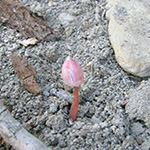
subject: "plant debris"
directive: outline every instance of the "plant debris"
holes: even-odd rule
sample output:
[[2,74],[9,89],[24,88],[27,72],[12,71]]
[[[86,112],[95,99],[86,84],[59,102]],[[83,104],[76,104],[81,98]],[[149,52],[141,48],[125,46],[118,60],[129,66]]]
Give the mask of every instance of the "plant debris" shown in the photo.
[[[34,136],[29,133],[16,119],[15,120],[9,111],[8,111],[3,103],[4,100],[0,98],[0,136],[1,134],[0,141],[2,138],[2,143],[0,144],[4,145],[2,144],[8,145],[8,148],[6,149],[23,150],[38,150],[36,149],[48,150],[48,148],[44,143],[39,140]],[[2,147],[1,150],[3,149]]]
[[17,56],[14,52],[10,57],[11,60],[15,71],[16,71],[17,75],[20,80],[21,85],[28,91],[34,94],[35,95],[37,95],[41,93],[42,91],[42,90],[36,82],[34,77],[36,74],[36,72],[34,68],[28,64],[27,60],[24,58],[19,57],[21,56]]
[[39,41],[37,39],[33,38],[29,38],[29,39],[21,41],[22,40],[17,40],[17,44],[18,43],[26,47],[29,45],[34,45]]
[[15,29],[21,33],[25,38],[34,38],[38,40],[39,41],[54,41],[60,39],[61,35],[61,33],[58,29],[54,29],[50,27],[42,21],[42,19],[34,14],[31,10],[24,6],[20,3],[13,0],[1,0],[0,3],[0,24],[4,24],[13,29]]

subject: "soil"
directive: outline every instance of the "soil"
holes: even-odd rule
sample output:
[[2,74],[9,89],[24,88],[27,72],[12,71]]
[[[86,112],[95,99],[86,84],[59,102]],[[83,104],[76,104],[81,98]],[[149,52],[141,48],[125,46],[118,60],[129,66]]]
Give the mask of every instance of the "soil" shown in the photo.
[[[60,0],[55,0],[51,1],[47,0],[20,0],[24,5],[40,16],[43,16],[44,20],[50,27],[63,29],[64,33],[59,41],[52,41],[40,43],[33,46],[24,47],[16,42],[19,39],[25,39],[19,36],[18,32],[3,25],[0,26],[0,97],[3,97],[7,102],[12,115],[31,133],[46,144],[50,149],[59,150],[77,150],[96,150],[141,149],[142,140],[138,136],[138,139],[133,135],[130,129],[130,121],[125,110],[125,105],[128,98],[128,91],[137,87],[143,79],[131,75],[125,72],[116,62],[113,50],[109,41],[107,28],[108,26],[108,22],[105,17],[106,11],[105,7],[106,3],[105,0],[96,1],[84,0],[74,0],[70,1]],[[71,56],[78,61],[82,68],[84,73],[84,81],[79,90],[79,105],[77,121],[73,122],[68,121],[68,115],[71,104],[73,91],[64,84],[61,77],[61,68],[63,63],[67,56]],[[36,80],[43,91],[39,96],[35,96],[23,89],[23,88],[20,84],[9,57],[14,52],[18,55],[27,59],[29,64],[37,71]],[[8,146],[0,145],[1,146],[0,150],[9,149]],[[146,134],[146,129],[141,134]],[[52,4],[51,6],[47,4]]]

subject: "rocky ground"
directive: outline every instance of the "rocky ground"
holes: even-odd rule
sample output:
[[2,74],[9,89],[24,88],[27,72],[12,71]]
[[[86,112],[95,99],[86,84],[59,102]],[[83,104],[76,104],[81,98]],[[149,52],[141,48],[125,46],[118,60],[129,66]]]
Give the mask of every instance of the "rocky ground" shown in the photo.
[[[108,30],[108,21],[105,16],[106,15],[105,0],[96,1],[85,0],[75,1],[55,0],[51,1],[45,0],[33,0],[29,1],[25,0],[21,0],[22,3],[40,16],[44,17],[46,23],[53,28],[61,28],[65,30],[64,34],[59,41],[39,43],[33,46],[24,47],[16,42],[19,38],[17,32],[4,26],[0,26],[0,90],[1,88],[0,97],[4,98],[7,102],[12,115],[31,133],[37,137],[47,145],[51,149],[57,150],[61,149],[66,150],[90,150],[117,150],[121,149],[132,150],[148,150],[150,147],[150,124],[149,117],[150,111],[149,90],[150,80],[137,77],[127,73],[117,64],[113,50],[109,41]],[[68,121],[68,115],[71,104],[72,90],[64,85],[61,76],[61,68],[64,61],[68,55],[76,59],[83,68],[84,76],[84,82],[80,87],[80,101],[77,121],[73,123]],[[42,94],[35,96],[22,88],[10,61],[9,56],[14,52],[27,59],[30,65],[34,67],[37,71],[36,80],[43,90]],[[9,147],[1,145],[1,150],[9,149]]]

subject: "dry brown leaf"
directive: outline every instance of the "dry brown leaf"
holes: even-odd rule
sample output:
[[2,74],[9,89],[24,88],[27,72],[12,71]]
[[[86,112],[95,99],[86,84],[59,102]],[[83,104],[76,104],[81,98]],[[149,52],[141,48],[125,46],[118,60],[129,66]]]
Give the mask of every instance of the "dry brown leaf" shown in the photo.
[[28,64],[27,60],[24,58],[19,57],[21,56],[17,56],[14,52],[10,57],[11,60],[15,71],[16,71],[17,75],[20,80],[21,85],[28,91],[34,94],[35,95],[37,95],[41,93],[42,91],[42,90],[36,82],[34,77],[36,74],[36,72],[34,68]]
[[41,18],[32,13],[28,8],[24,6],[20,3],[13,0],[0,0],[0,24],[4,24],[11,28],[15,29],[21,33],[24,37],[29,38],[34,38],[38,40],[39,41],[54,41],[60,39],[61,35],[61,33],[58,29],[54,29],[50,27],[41,20]]

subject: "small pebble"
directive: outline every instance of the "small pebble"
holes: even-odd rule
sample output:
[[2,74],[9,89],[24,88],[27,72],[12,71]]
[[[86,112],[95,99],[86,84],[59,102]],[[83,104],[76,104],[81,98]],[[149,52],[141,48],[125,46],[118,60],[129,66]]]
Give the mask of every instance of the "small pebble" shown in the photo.
[[64,26],[64,24],[68,24],[74,21],[75,18],[73,18],[75,17],[68,13],[61,13],[59,16],[60,23],[61,22]]
[[139,144],[137,145],[141,145],[143,142],[143,140],[142,139],[137,137],[136,140],[136,142]]
[[51,104],[50,107],[50,112],[52,113],[56,113],[57,111],[57,106],[55,104]]
[[43,95],[47,96],[48,98],[49,94],[47,91],[46,91],[43,91]]

